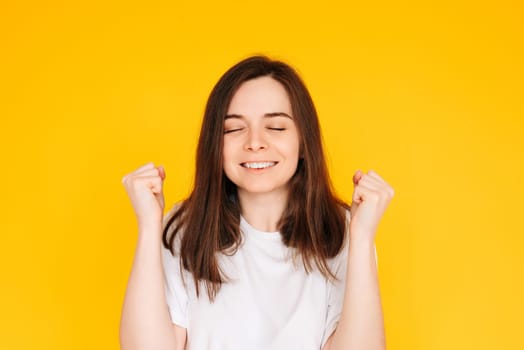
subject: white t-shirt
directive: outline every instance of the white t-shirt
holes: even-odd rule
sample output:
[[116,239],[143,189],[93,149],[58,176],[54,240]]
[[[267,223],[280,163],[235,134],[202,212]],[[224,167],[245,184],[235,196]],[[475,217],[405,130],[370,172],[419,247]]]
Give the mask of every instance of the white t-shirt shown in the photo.
[[[162,246],[165,283],[166,300],[172,322],[187,329],[187,350],[194,350],[290,350],[294,349],[307,350],[317,350],[321,349],[338,324],[341,312],[344,294],[349,239],[345,240],[344,249],[335,257],[328,260],[329,266],[340,280],[334,284],[328,281],[316,268],[308,275],[299,256],[297,268],[291,260],[290,249],[282,244],[280,232],[265,232],[255,229],[241,216],[240,227],[245,240],[234,255],[217,254],[220,268],[232,281],[223,283],[214,302],[210,304],[204,282],[200,282],[200,298],[197,299],[193,278],[187,270],[183,269],[187,290],[183,285],[180,274],[178,252],[180,241],[180,234],[175,239],[175,256]],[[346,217],[349,221],[349,210]]]

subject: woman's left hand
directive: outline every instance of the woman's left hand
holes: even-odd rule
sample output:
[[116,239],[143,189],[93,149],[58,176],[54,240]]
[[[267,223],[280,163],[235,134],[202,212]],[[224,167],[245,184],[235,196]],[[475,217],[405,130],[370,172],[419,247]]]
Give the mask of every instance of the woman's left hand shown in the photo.
[[394,195],[394,189],[387,183],[375,172],[371,170],[366,174],[358,170],[353,177],[354,189],[350,211],[351,215],[350,222],[350,239],[355,238],[368,240],[373,242],[379,222]]

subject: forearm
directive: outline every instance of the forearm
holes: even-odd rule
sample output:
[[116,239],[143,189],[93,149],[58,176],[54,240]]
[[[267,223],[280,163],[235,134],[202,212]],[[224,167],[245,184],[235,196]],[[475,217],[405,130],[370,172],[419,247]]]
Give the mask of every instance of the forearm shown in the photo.
[[161,245],[161,228],[140,229],[132,268],[128,283],[122,311],[120,326],[120,344],[122,350],[155,349],[175,349],[175,338],[165,299]]
[[349,245],[348,261],[345,292],[341,316],[331,344],[331,350],[381,350],[386,348],[383,315],[379,289],[378,275],[375,252],[373,241],[361,240],[355,234],[356,238],[351,238]]

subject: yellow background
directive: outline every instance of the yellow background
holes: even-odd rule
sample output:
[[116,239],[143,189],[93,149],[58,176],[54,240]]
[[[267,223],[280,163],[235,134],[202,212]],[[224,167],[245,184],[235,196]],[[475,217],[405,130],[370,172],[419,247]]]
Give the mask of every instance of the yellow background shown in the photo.
[[388,349],[523,349],[523,187],[524,149],[522,5],[518,1],[439,1],[345,2],[260,1],[208,2],[173,1],[162,3],[34,1],[5,2],[0,8],[1,49],[0,64],[2,241],[0,251],[1,280],[0,299],[0,349],[117,349],[119,319],[137,236],[134,214],[120,178],[150,160],[166,168],[165,194],[168,205],[188,195],[193,176],[195,145],[206,100],[214,83],[231,65],[253,53],[262,53],[288,61],[302,74],[318,108],[333,181],[341,196],[350,201],[352,190],[351,176],[357,169],[377,171],[397,191],[377,231],[376,240]]

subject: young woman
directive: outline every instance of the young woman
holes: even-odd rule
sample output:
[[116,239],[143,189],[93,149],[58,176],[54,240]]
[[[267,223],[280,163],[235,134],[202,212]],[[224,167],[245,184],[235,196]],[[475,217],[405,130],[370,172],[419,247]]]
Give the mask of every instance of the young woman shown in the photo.
[[287,349],[386,349],[377,271],[374,238],[378,224],[395,192],[375,171],[357,171],[353,177],[354,188],[351,207],[337,197],[331,187],[323,151],[317,114],[309,92],[295,70],[286,63],[263,56],[253,56],[240,61],[224,74],[213,89],[207,103],[197,150],[194,189],[188,198],[174,205],[165,216],[162,186],[166,175],[163,167],[149,163],[124,176],[123,182],[130,197],[138,220],[139,236],[135,258],[125,297],[120,328],[121,349]]

